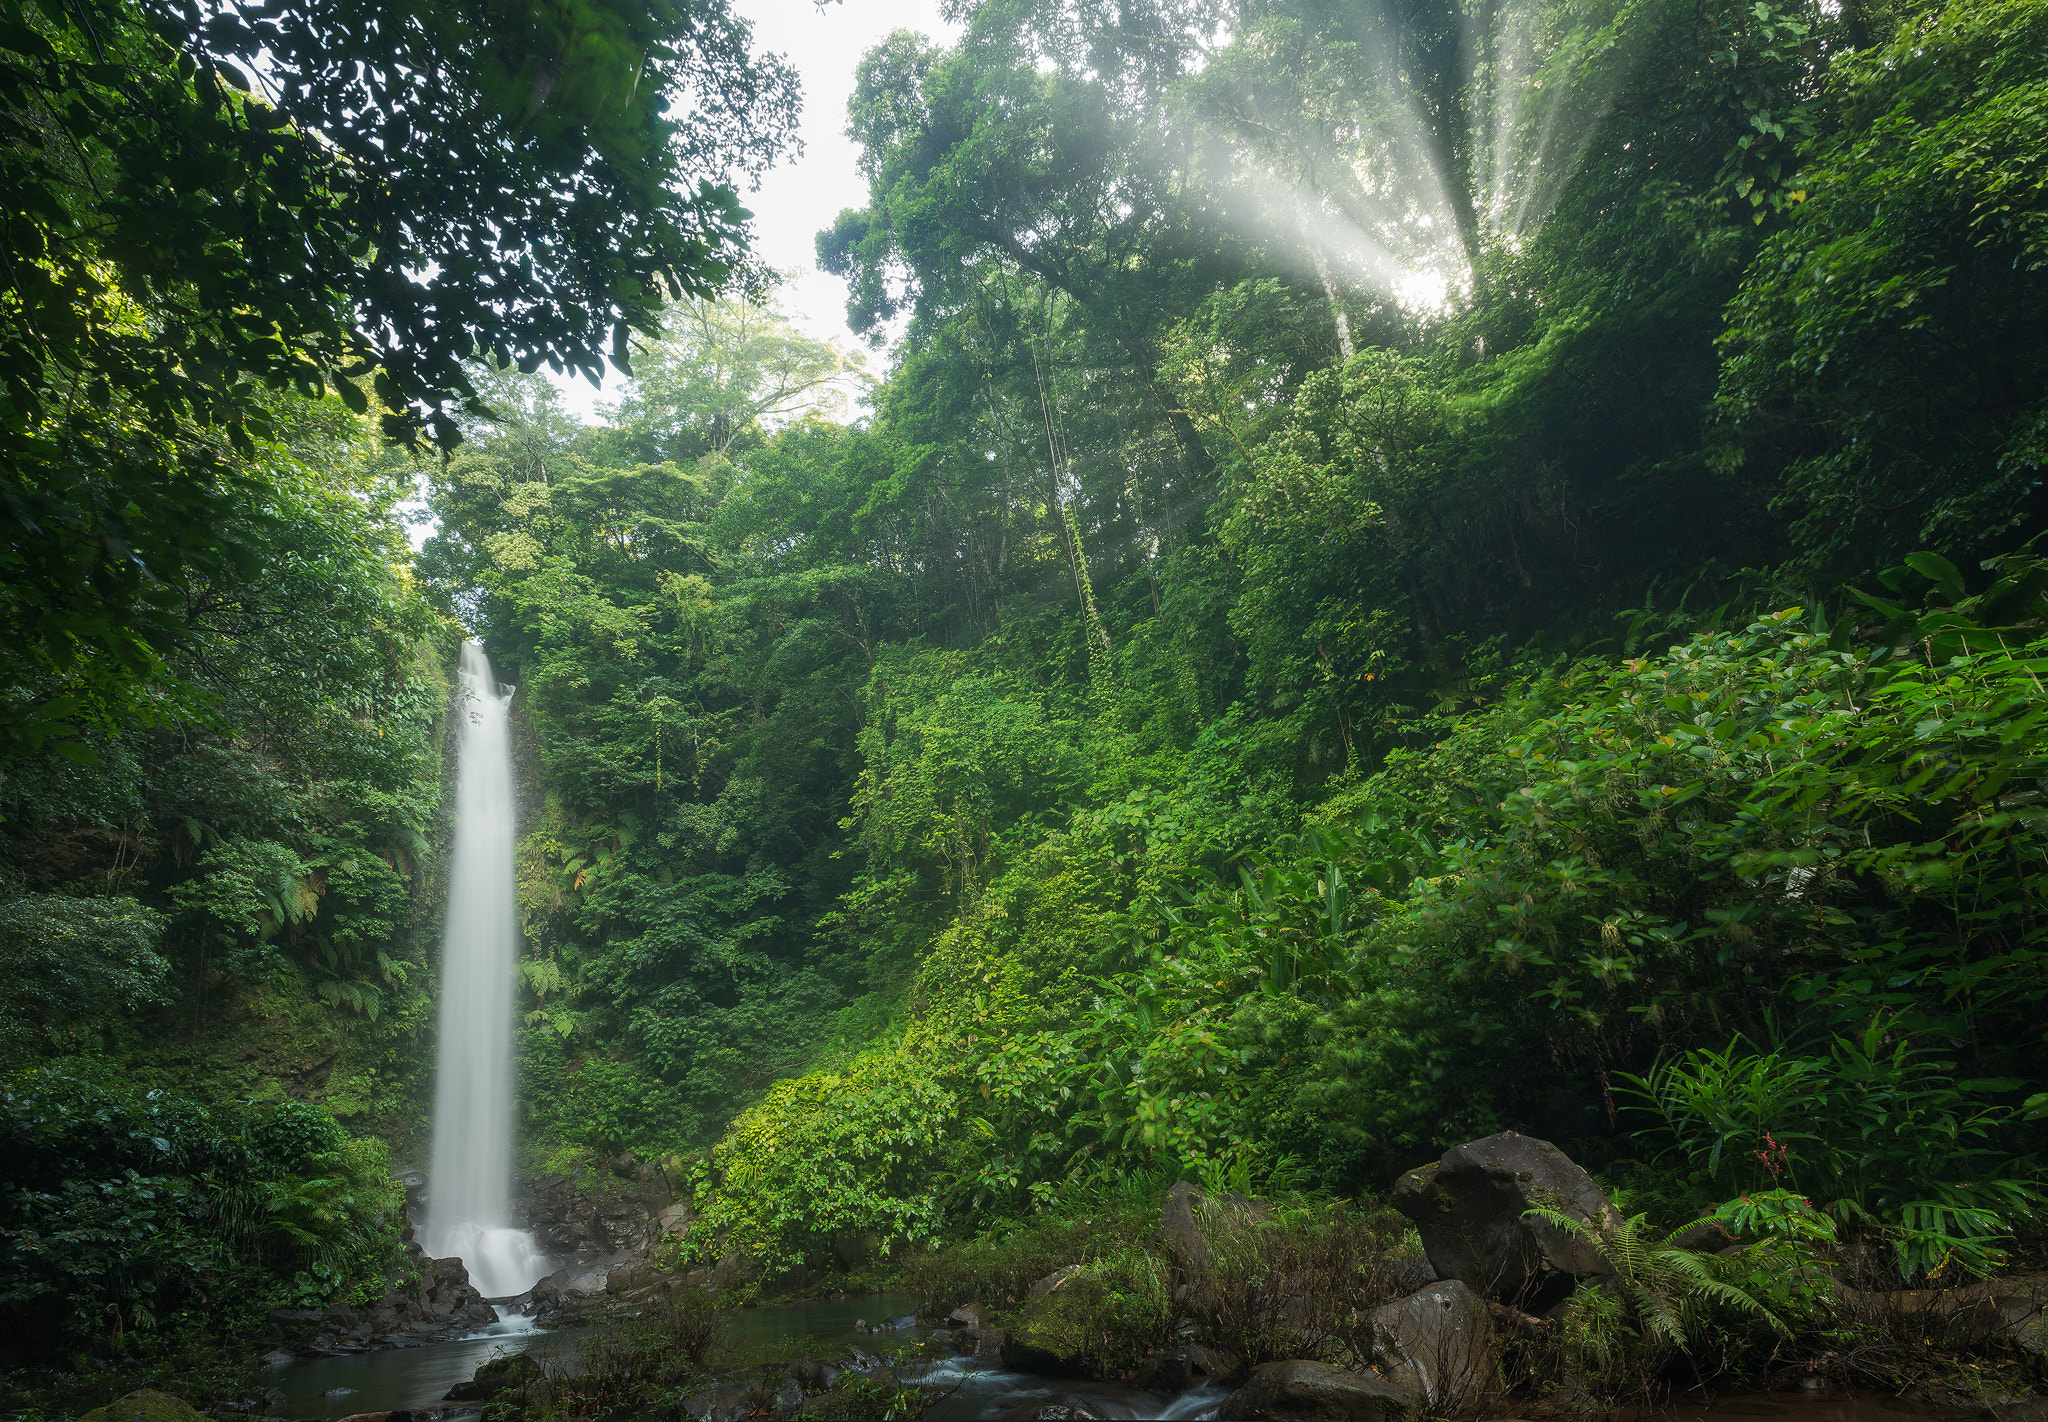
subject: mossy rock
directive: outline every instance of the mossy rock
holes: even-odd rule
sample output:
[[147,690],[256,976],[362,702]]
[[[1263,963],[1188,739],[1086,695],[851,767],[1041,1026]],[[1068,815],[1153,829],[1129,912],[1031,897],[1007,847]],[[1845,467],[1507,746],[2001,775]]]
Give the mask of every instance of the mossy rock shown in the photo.
[[543,1370],[533,1358],[523,1353],[490,1359],[477,1369],[471,1381],[457,1384],[445,1397],[445,1401],[489,1401],[502,1392],[538,1381],[544,1376]]
[[1013,1369],[1053,1376],[1116,1380],[1130,1376],[1148,1355],[1161,1347],[1172,1319],[1163,1274],[1152,1261],[1125,1260],[1065,1272],[1055,1288],[1026,1304],[1010,1323],[1002,1348],[1003,1361]]
[[207,1422],[205,1416],[177,1398],[157,1390],[143,1389],[83,1415],[76,1422]]

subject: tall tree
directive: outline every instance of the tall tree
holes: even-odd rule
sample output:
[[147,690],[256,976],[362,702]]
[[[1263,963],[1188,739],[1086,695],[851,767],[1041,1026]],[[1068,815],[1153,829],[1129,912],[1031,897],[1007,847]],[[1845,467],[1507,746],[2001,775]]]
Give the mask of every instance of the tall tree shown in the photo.
[[171,0],[28,1],[0,18],[0,181],[9,190],[0,281],[0,500],[8,513],[0,557],[5,683],[31,689],[0,712],[0,757],[38,743],[75,718],[81,697],[140,709],[130,690],[176,639],[187,577],[246,576],[262,539],[241,523],[251,477],[226,459],[267,428],[250,383],[315,392],[330,384],[358,411],[377,403],[388,436],[454,440],[453,409],[474,398],[462,364],[481,349],[513,362],[595,374],[635,329],[653,330],[664,295],[708,292],[735,274],[746,245],[735,180],[761,171],[789,142],[798,100],[789,69],[752,51],[749,30],[721,1],[584,0],[510,10],[480,3],[202,5]]

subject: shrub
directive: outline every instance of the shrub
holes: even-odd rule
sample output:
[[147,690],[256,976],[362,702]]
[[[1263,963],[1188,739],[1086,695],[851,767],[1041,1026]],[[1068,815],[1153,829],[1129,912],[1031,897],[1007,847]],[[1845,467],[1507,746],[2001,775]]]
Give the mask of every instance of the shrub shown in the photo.
[[388,1174],[382,1142],[354,1140],[325,1112],[308,1105],[203,1104],[156,1091],[136,1092],[75,1064],[23,1071],[0,1089],[0,1304],[13,1304],[17,1323],[8,1343],[33,1355],[53,1346],[195,1324],[209,1329],[250,1328],[271,1306],[320,1304],[383,1288],[385,1266],[396,1256],[402,1188]]
[[1165,1263],[1141,1247],[1128,1246],[1091,1261],[1039,1300],[1029,1303],[1010,1329],[1015,1340],[1064,1360],[1085,1376],[1115,1380],[1132,1374],[1146,1355],[1165,1347],[1176,1319]]
[[2018,1110],[1985,1099],[1985,1094],[2018,1090],[2018,1081],[1957,1080],[1956,1064],[1890,1034],[1890,1019],[1877,1017],[1858,1034],[1834,1036],[1824,1057],[1784,1049],[1743,1051],[1739,1038],[1722,1050],[1698,1049],[1666,1061],[1644,1077],[1625,1077],[1626,1087],[1655,1117],[1672,1150],[1723,1191],[1784,1188],[1811,1196],[1828,1217],[1889,1243],[1906,1281],[1958,1272],[1981,1276],[2005,1260],[2000,1243],[2045,1203],[2030,1162],[2014,1156]]
[[699,1189],[703,1223],[691,1233],[690,1258],[702,1257],[721,1247],[736,1249],[773,1270],[787,1270],[825,1256],[839,1237],[872,1238],[885,1253],[898,1243],[936,1237],[941,1222],[940,1195],[955,1112],[955,1100],[916,1059],[893,1051],[859,1057],[844,1073],[822,1073],[774,1085],[760,1104],[741,1115],[714,1153],[717,1187]]
[[1331,1341],[1357,1341],[1357,1324],[1365,1313],[1399,1295],[1393,1275],[1392,1252],[1407,1223],[1389,1212],[1336,1204],[1302,1205],[1281,1209],[1273,1219],[1259,1220],[1214,1198],[1206,1201],[1198,1222],[1209,1248],[1210,1266],[1184,1294],[1189,1314],[1202,1324],[1208,1339],[1253,1366],[1282,1359],[1317,1356]]

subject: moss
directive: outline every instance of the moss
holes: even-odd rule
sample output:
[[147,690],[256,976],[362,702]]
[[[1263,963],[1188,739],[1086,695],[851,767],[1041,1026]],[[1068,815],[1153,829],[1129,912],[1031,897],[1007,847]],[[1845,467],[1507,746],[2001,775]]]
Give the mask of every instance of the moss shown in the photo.
[[1045,1296],[1027,1304],[1011,1321],[1004,1361],[1029,1370],[1106,1379],[1129,1378],[1147,1355],[1166,1346],[1174,1320],[1165,1264],[1142,1250],[1128,1249],[1076,1271]]
[[206,1422],[204,1415],[173,1396],[153,1389],[143,1389],[81,1416],[77,1422]]

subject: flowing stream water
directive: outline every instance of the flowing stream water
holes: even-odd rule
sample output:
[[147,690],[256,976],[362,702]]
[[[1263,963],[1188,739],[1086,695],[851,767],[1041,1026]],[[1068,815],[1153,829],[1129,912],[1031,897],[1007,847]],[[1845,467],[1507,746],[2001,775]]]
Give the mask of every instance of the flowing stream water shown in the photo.
[[[455,1342],[298,1363],[279,1371],[272,1379],[288,1396],[275,1415],[312,1422],[389,1409],[429,1407],[491,1357],[532,1351],[550,1372],[574,1372],[583,1346],[598,1330],[584,1326],[550,1333],[532,1328],[526,1319],[509,1318],[471,1338]],[[1170,1398],[1125,1385],[1043,1377],[1007,1370],[995,1359],[960,1358],[904,1366],[902,1376],[934,1385],[945,1394],[927,1414],[927,1422],[1004,1422],[1064,1402],[1085,1401],[1097,1416],[1115,1419],[1209,1419],[1218,1413],[1228,1390],[1211,1384]],[[854,1319],[876,1320],[915,1311],[921,1298],[901,1294],[830,1298],[739,1310],[727,1316],[727,1351],[732,1359],[813,1357],[834,1360],[856,1347],[883,1354],[930,1333],[923,1325],[906,1334],[876,1336],[854,1332]],[[1782,1422],[1956,1422],[1985,1413],[1959,1413],[1871,1393],[1814,1397],[1792,1392],[1767,1395],[1744,1393],[1674,1399],[1660,1408],[1613,1411],[1586,1422],[1736,1422],[1740,1419],[1778,1419]],[[1482,1415],[1497,1419],[1527,1417],[1509,1407]],[[451,1408],[451,1415],[476,1416],[472,1410]]]
[[499,686],[481,645],[468,640],[461,649],[457,811],[446,915],[439,1011],[439,1050],[429,1199],[418,1241],[431,1257],[462,1257],[475,1287],[487,1298],[502,1299],[522,1293],[547,1271],[549,1263],[529,1232],[510,1227],[513,995],[519,938],[514,881],[514,787],[508,722],[512,688]]

